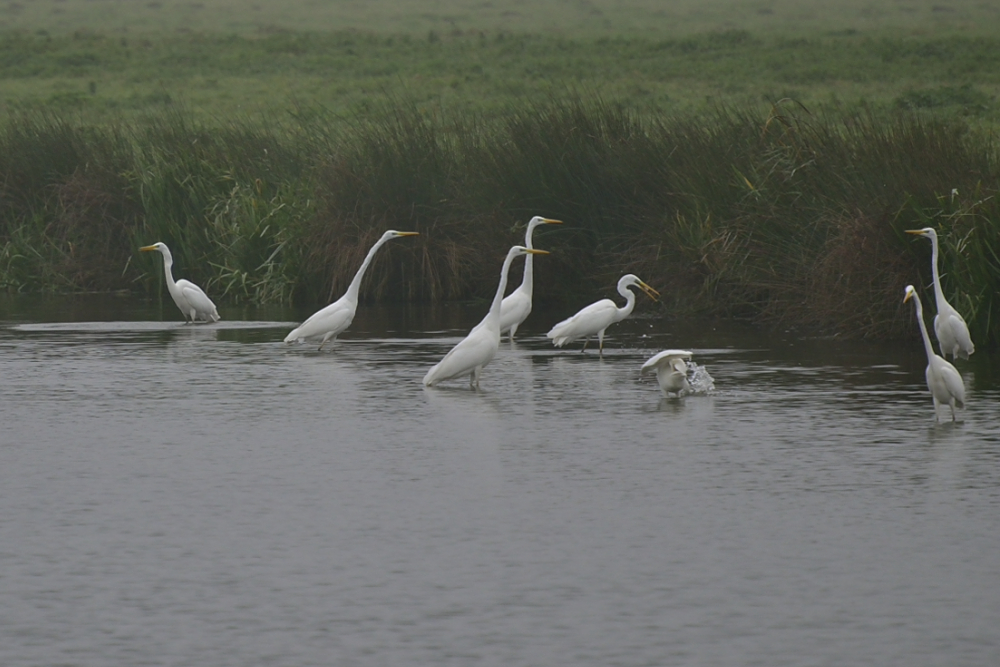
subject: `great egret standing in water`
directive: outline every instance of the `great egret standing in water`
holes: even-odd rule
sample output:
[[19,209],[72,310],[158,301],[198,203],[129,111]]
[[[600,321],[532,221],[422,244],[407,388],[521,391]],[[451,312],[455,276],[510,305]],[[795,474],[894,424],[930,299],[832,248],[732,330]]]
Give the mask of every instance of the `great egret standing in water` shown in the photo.
[[324,345],[349,327],[354,318],[358,302],[361,281],[377,250],[388,241],[395,238],[418,235],[418,232],[388,230],[382,236],[370,249],[344,295],[339,299],[313,314],[299,326],[291,331],[284,339],[284,343],[292,343],[321,337],[319,348],[320,352]]
[[571,317],[555,325],[547,334],[556,347],[562,347],[567,343],[582,338],[586,339],[583,349],[584,351],[590,336],[597,334],[599,341],[599,349],[603,354],[603,338],[607,327],[626,318],[633,310],[636,297],[629,287],[638,287],[655,300],[659,293],[632,274],[627,274],[620,279],[617,286],[618,291],[626,300],[626,305],[620,308],[610,299],[603,299],[586,307]]
[[469,374],[471,386],[478,388],[481,371],[494,357],[499,347],[500,335],[500,311],[511,262],[520,255],[547,254],[547,251],[531,249],[521,246],[513,246],[508,252],[502,266],[497,290],[488,313],[485,317],[468,335],[446,354],[444,358],[427,372],[423,380],[424,386],[432,386],[440,382]]
[[975,350],[966,322],[956,309],[947,302],[941,284],[938,267],[939,249],[939,243],[936,231],[932,228],[927,227],[919,230],[907,230],[907,233],[918,235],[930,238],[932,245],[932,274],[937,313],[934,319],[934,328],[943,356],[951,354],[953,359],[959,357],[967,359]]
[[674,393],[678,396],[692,390],[687,377],[687,365],[683,359],[690,359],[692,351],[669,349],[661,352],[646,361],[641,368],[641,373],[650,370],[655,370],[659,385],[665,396]]
[[[500,333],[509,332],[509,337],[512,342],[519,326],[526,320],[532,309],[533,283],[533,256],[529,253],[525,258],[523,277],[521,285],[502,300],[500,316]],[[550,219],[539,216],[535,216],[529,221],[525,237],[525,247],[533,249],[532,236],[535,228],[544,224],[563,224],[558,220]]]
[[198,320],[206,322],[214,322],[220,319],[216,306],[200,287],[187,280],[182,279],[175,282],[172,275],[172,256],[168,247],[163,242],[158,242],[151,245],[142,247],[138,250],[143,252],[156,251],[160,252],[162,256],[168,292],[184,316],[186,322],[194,322]]
[[940,404],[950,405],[953,421],[956,420],[955,407],[964,408],[964,402],[965,392],[964,383],[961,376],[953,365],[934,352],[923,317],[922,303],[913,286],[909,285],[905,289],[904,303],[912,298],[915,303],[916,313],[928,361],[925,373],[927,386],[933,397],[936,420],[940,420],[938,410]]

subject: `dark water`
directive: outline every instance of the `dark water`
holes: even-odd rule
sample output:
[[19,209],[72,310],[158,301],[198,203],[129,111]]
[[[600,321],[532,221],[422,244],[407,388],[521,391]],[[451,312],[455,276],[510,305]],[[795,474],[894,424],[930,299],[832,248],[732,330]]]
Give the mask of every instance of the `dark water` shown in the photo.
[[[229,310],[217,326],[182,326],[172,310],[120,300],[78,298],[65,301],[7,300],[0,309],[0,665],[66,665],[365,665],[995,665],[1000,651],[1000,394],[995,378],[998,359],[983,348],[962,365],[969,402],[959,424],[934,424],[920,344],[887,346],[802,338],[731,325],[636,318],[611,329],[605,356],[553,349],[541,334],[558,317],[536,312],[513,349],[505,344],[473,393],[464,382],[424,390],[421,377],[479,317],[483,308],[361,309],[350,332],[327,353],[280,343],[301,312]],[[642,361],[666,346],[690,348],[715,379],[715,395],[663,400],[653,378],[638,375]]]

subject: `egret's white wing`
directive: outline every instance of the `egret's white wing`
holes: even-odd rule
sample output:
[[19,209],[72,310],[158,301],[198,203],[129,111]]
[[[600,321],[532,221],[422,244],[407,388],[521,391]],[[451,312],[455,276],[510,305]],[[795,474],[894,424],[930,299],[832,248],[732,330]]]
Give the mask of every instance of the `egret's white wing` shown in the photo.
[[934,321],[935,333],[941,346],[941,354],[949,354],[966,358],[974,352],[974,346],[966,323],[960,314],[949,305],[947,310],[943,310],[936,315]]
[[669,362],[670,367],[676,372],[684,375],[687,371],[687,366],[683,359],[679,357],[672,357]]
[[444,358],[428,371],[423,380],[424,384],[428,386],[457,377],[469,374],[477,367],[486,366],[496,354],[499,342],[498,336],[486,327],[481,327],[475,329],[447,353]]
[[356,309],[351,304],[338,300],[315,313],[285,337],[285,342],[291,342],[324,336],[331,331],[336,335],[346,329],[352,322]]
[[505,332],[510,329],[513,325],[519,325],[525,321],[531,311],[532,305],[531,298],[523,289],[519,288],[504,298],[501,304],[500,321],[500,329],[501,333]]
[[[643,371],[654,368],[662,364],[670,364],[670,360],[675,359],[680,360],[684,358],[689,358],[694,355],[691,351],[685,350],[667,349],[655,355],[646,361],[641,368]],[[686,367],[681,361],[683,366],[680,370],[685,371]]]
[[[937,363],[928,366],[928,384],[932,392],[939,402],[948,405],[953,397],[957,407],[964,407],[965,389],[963,379],[955,367],[944,359],[936,359]],[[931,367],[935,369],[936,380],[932,379]]]
[[548,332],[547,336],[558,347],[578,338],[594,335],[614,322],[618,307],[609,299],[603,299],[584,308],[574,315],[557,324]]
[[176,281],[176,285],[181,294],[191,308],[192,308],[201,316],[206,319],[218,320],[219,318],[215,304],[211,300],[200,287],[185,279]]

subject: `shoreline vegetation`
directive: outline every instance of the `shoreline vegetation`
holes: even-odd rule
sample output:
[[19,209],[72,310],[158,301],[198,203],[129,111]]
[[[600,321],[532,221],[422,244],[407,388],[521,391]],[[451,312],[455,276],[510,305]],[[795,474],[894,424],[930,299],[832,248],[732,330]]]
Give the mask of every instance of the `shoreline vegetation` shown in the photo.
[[157,34],[9,30],[0,36],[0,290],[23,292],[129,291],[149,295],[162,290],[162,270],[136,249],[161,240],[174,251],[177,269],[220,302],[325,304],[342,293],[371,244],[388,228],[419,231],[414,243],[387,249],[373,264],[362,288],[362,299],[420,302],[486,298],[493,291],[498,264],[534,214],[564,220],[559,229],[540,229],[535,245],[553,253],[536,263],[536,302],[551,305],[605,294],[623,273],[634,272],[664,294],[664,314],[739,317],[853,337],[896,338],[913,335],[916,325],[901,296],[907,283],[930,294],[930,245],[904,232],[929,225],[940,231],[944,292],[967,320],[978,347],[1000,342],[1000,170],[996,131],[1000,117],[1000,39],[986,34],[863,33],[851,29],[796,37],[731,29],[677,35],[557,36],[459,28],[413,36],[362,31]]
[[612,104],[578,100],[523,107],[500,119],[442,119],[400,102],[336,131],[320,120],[297,126],[243,124],[206,128],[180,113],[138,123],[83,127],[56,116],[32,114],[9,119],[0,130],[0,287],[13,291],[130,290],[154,295],[161,288],[161,267],[136,252],[140,246],[162,240],[174,250],[178,271],[224,302],[327,302],[343,292],[371,244],[388,228],[420,231],[414,242],[387,250],[371,267],[361,294],[368,300],[427,301],[482,298],[491,291],[501,251],[518,241],[530,216],[543,214],[566,222],[558,230],[539,230],[536,246],[553,252],[536,265],[536,300],[549,303],[601,293],[623,273],[634,272],[663,293],[667,311],[755,318],[854,336],[889,338],[907,334],[913,324],[899,297],[907,283],[930,286],[930,246],[904,233],[928,225],[940,230],[945,293],[968,321],[977,344],[998,340],[1000,204],[996,136],[961,122],[926,119],[908,113],[817,116],[788,100],[765,112],[720,107],[709,116],[649,119]]

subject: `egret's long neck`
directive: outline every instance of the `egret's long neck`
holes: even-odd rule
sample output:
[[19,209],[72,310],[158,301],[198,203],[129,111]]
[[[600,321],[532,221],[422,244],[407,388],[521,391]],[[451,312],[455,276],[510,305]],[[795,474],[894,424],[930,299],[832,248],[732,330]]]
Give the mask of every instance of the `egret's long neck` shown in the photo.
[[945,303],[945,299],[942,286],[941,288],[938,264],[939,258],[939,243],[936,235],[931,235],[932,247],[932,270],[933,284],[935,295],[935,299],[938,306],[940,312],[942,302]]
[[[533,254],[528,254],[525,258],[525,264],[523,272],[522,289],[526,291],[529,296],[532,294],[533,284]],[[530,225],[526,231],[525,244],[526,248],[533,249],[532,238],[535,227]]]
[[[517,254],[509,252],[504,261],[500,275],[500,278],[497,290],[489,311],[485,319],[491,321],[495,321],[497,327],[499,327],[499,322],[501,307],[507,283],[509,270],[512,263]],[[529,253],[526,257],[530,257]]]
[[617,321],[624,319],[630,315],[635,305],[636,297],[635,293],[629,289],[623,287],[618,291],[626,298],[626,304],[622,307],[617,309]]
[[164,266],[165,278],[169,290],[173,290],[176,285],[172,275],[172,255],[167,251],[161,251]]
[[374,244],[367,254],[360,267],[349,286],[345,295],[354,301],[358,300],[361,281],[376,252],[390,237],[384,237]]
[[929,336],[924,320],[923,314],[922,303],[919,297],[914,293],[916,313],[921,332],[926,354],[929,361],[932,359],[935,354]]

